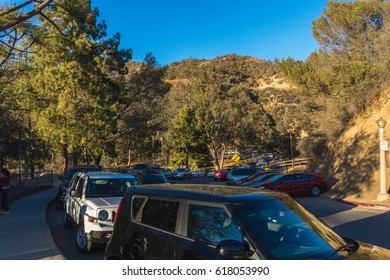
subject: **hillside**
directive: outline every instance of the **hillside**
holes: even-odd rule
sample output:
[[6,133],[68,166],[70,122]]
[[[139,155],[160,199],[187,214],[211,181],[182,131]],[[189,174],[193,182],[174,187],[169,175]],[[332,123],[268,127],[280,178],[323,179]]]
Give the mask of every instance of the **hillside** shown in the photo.
[[[379,130],[376,122],[378,118],[382,117],[388,122],[385,131],[385,139],[390,139],[390,104],[384,101],[379,109],[373,110],[365,116],[360,116],[355,119],[355,124],[339,137],[337,141],[328,144],[328,158],[319,160],[314,163],[311,171],[315,171],[328,174],[328,178],[332,185],[332,193],[337,194],[338,197],[348,200],[360,201],[368,203],[376,201],[379,190]],[[389,168],[390,160],[388,152],[386,154],[386,165],[387,185],[390,184]]]
[[[388,120],[389,124],[385,133],[385,138],[390,138],[390,105],[385,101],[377,102],[384,105],[377,105],[371,104],[375,109],[363,116],[358,116],[353,119],[354,123],[334,140],[326,142],[322,148],[325,152],[311,163],[308,171],[327,177],[333,192],[341,198],[366,201],[367,202],[374,201],[379,191],[379,139],[376,121],[381,116]],[[169,95],[175,100],[187,90],[177,90],[181,87],[188,90],[191,86],[191,81],[201,70],[214,75],[223,75],[228,83],[235,83],[249,86],[255,94],[263,107],[277,122],[278,128],[290,122],[302,100],[298,90],[288,79],[283,76],[276,66],[271,62],[248,57],[242,57],[234,55],[229,55],[210,60],[188,60],[169,66],[167,80],[173,87]],[[330,107],[328,111],[337,114],[337,109]],[[334,116],[328,115],[329,121],[333,121]],[[390,185],[389,175],[387,179]]]

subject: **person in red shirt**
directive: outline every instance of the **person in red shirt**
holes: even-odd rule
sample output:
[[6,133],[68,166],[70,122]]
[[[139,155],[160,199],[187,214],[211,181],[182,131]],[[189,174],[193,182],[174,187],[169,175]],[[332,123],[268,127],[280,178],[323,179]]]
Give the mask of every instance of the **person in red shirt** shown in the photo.
[[9,205],[8,194],[10,187],[11,175],[9,171],[5,168],[2,168],[1,171],[0,183],[1,203],[2,209],[0,212],[0,214],[9,214]]

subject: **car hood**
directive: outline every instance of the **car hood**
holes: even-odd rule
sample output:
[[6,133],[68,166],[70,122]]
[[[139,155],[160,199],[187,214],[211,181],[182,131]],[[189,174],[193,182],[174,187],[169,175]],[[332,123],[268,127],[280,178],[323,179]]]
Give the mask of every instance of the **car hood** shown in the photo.
[[377,246],[359,241],[358,240],[359,247],[357,251],[345,259],[349,260],[390,260],[390,250]]
[[95,198],[88,198],[88,200],[86,202],[87,206],[88,206],[95,209],[100,208],[113,207],[117,207],[119,204],[122,198],[123,197],[97,197]]

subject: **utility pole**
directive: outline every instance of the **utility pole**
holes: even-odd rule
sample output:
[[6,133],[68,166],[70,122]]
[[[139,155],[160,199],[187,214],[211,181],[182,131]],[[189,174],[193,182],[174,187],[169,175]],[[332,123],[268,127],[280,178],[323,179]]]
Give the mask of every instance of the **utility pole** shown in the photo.
[[292,169],[294,172],[294,158],[293,147],[292,134],[290,131],[290,147],[291,155]]

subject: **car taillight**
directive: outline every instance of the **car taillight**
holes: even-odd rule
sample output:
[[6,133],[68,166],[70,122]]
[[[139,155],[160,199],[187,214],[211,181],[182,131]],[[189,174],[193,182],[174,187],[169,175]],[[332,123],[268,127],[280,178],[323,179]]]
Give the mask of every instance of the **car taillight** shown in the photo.
[[115,217],[114,218],[114,226],[115,224],[117,220],[117,219],[120,209],[122,202],[123,199],[122,198],[118,206]]

